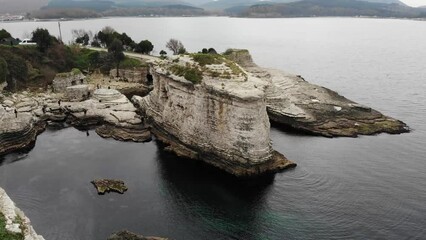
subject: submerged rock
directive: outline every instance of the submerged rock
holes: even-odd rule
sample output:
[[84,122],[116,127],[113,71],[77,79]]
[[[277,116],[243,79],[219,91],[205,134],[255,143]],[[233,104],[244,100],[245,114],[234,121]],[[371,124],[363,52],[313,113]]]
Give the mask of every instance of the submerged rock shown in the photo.
[[120,231],[111,235],[107,240],[167,240],[167,238],[153,237],[145,237],[141,235],[136,234],[126,230],[122,230],[124,231]]
[[109,192],[113,191],[122,194],[129,189],[125,186],[124,181],[111,179],[97,179],[99,180],[94,180],[91,182],[96,188],[98,192],[98,194],[106,194],[104,193]]

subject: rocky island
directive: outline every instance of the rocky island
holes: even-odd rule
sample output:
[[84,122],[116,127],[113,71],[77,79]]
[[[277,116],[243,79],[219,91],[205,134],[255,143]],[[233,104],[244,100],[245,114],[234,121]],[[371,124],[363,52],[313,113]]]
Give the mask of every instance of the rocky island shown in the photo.
[[259,78],[247,73],[238,65],[220,55],[200,54],[192,54],[157,61],[151,64],[150,73],[153,78],[153,90],[144,98],[136,96],[131,100],[138,105],[156,137],[170,146],[166,147],[180,156],[201,160],[237,176],[248,176],[257,175],[267,172],[273,172],[295,166],[293,162],[289,161],[281,154],[273,150],[270,138],[270,124],[266,109],[266,91],[268,83]]

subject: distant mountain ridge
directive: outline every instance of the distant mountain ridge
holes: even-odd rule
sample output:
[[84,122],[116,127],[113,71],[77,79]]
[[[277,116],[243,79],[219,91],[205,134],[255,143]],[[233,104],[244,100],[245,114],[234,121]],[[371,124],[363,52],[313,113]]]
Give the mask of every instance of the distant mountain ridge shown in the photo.
[[[212,9],[221,10],[229,8],[245,6],[249,6],[261,4],[265,4],[272,3],[270,4],[281,3],[285,3],[298,2],[303,0],[217,0],[215,1],[210,1],[206,3],[200,5],[200,7],[202,7],[206,9]],[[363,0],[365,1],[375,3],[383,3],[390,4],[394,3],[396,4],[405,5],[405,4],[398,0]]]
[[330,16],[354,16],[403,18],[426,18],[426,10],[409,7],[405,5],[397,3],[382,3],[362,1],[352,0],[305,0],[288,3],[268,4],[261,4],[255,5],[242,9],[238,14],[243,17],[273,17],[277,18],[282,17],[297,17]]

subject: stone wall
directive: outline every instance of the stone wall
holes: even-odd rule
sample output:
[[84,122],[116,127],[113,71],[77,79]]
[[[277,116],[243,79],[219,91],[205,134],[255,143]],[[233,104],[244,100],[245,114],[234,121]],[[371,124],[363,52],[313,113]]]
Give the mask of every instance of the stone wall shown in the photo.
[[[283,156],[278,160],[271,146],[270,133],[270,125],[266,110],[265,93],[259,81],[259,88],[255,88],[253,81],[230,83],[225,87],[224,82],[205,79],[202,84],[195,85],[182,79],[174,79],[161,73],[161,69],[151,67],[154,89],[149,95],[143,98],[135,97],[133,99],[145,113],[153,127],[152,131],[161,141],[171,144],[169,148],[179,155],[201,160],[239,176],[257,174],[286,167],[289,163]],[[229,79],[227,83],[233,82]]]

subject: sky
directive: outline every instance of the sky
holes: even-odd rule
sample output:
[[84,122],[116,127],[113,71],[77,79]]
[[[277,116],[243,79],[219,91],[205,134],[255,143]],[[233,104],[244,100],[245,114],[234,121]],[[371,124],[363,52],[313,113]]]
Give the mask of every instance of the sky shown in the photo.
[[420,6],[425,6],[426,4],[426,0],[400,0],[403,2],[408,5],[415,7]]

